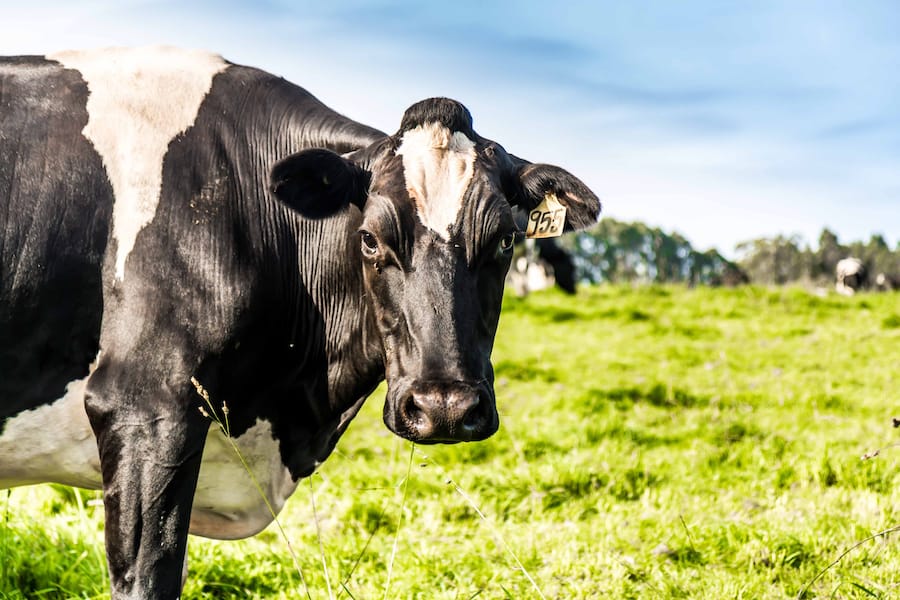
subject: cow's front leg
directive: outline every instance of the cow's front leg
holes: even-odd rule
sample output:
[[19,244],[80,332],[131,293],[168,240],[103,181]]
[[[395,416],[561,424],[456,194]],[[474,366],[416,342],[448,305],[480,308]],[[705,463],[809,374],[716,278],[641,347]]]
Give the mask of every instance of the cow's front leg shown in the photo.
[[103,479],[105,514],[105,538],[113,598],[177,598],[180,593],[192,502],[200,467],[203,445],[209,423],[198,411],[190,382],[185,380],[185,385],[157,384],[154,388],[135,386],[133,374],[101,365],[91,378],[85,405],[97,438]]

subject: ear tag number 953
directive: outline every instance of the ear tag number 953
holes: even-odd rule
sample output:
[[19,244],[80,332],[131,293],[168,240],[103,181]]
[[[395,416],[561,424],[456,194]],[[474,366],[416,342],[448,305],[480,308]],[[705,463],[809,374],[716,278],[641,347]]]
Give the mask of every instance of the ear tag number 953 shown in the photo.
[[541,203],[529,213],[528,221],[525,234],[529,239],[557,237],[563,233],[567,209],[559,203],[556,195],[548,192]]

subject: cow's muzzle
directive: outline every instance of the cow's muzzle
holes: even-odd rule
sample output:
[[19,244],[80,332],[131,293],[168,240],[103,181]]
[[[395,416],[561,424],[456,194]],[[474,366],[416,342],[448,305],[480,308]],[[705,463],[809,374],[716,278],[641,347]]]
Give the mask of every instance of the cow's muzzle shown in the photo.
[[388,427],[402,437],[418,443],[428,444],[483,440],[498,430],[499,420],[493,395],[490,390],[483,386],[454,381],[450,382],[416,382],[395,398],[392,411],[386,405],[384,419]]

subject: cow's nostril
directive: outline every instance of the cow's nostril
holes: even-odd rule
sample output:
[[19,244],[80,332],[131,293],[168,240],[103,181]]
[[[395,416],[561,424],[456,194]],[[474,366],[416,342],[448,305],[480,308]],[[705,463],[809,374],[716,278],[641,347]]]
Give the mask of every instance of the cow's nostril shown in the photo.
[[434,436],[435,423],[432,416],[429,412],[428,400],[414,393],[407,396],[401,405],[401,410],[402,418],[408,431],[415,437],[410,439],[422,440],[426,440]]
[[463,419],[462,424],[465,429],[473,430],[478,428],[483,420],[483,416],[482,403],[477,399],[474,404],[468,409]]
[[420,419],[422,413],[422,409],[416,401],[414,396],[410,394],[406,399],[403,406],[403,413],[410,421],[416,421]]

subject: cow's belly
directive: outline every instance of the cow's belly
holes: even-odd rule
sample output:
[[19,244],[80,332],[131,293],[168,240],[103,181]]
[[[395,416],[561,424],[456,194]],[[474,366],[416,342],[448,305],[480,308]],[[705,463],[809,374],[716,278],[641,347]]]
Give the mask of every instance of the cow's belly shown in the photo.
[[277,440],[273,439],[270,423],[258,420],[255,425],[233,441],[247,465],[242,464],[237,452],[223,432],[216,426],[211,427],[205,445],[202,464],[192,510],[190,533],[217,539],[238,539],[256,534],[273,521],[273,515],[261,494],[265,495],[276,515],[297,486],[286,467],[282,464]]
[[[214,424],[209,430],[191,516],[191,534],[218,539],[237,539],[251,536],[264,528],[274,519],[260,492],[265,493],[273,510],[278,513],[297,485],[281,461],[277,440],[272,437],[270,423],[259,421],[234,441],[246,463],[245,467],[226,436]],[[69,383],[64,397],[49,405],[23,412],[8,420],[0,437],[0,488],[50,482],[90,489],[103,489],[97,445],[84,408],[84,393],[88,377]]]
[[0,488],[47,482],[52,482],[92,489],[101,489],[102,483],[97,445],[84,408],[84,394],[87,377],[69,383],[64,396],[51,404],[23,412],[8,420],[0,436]]

